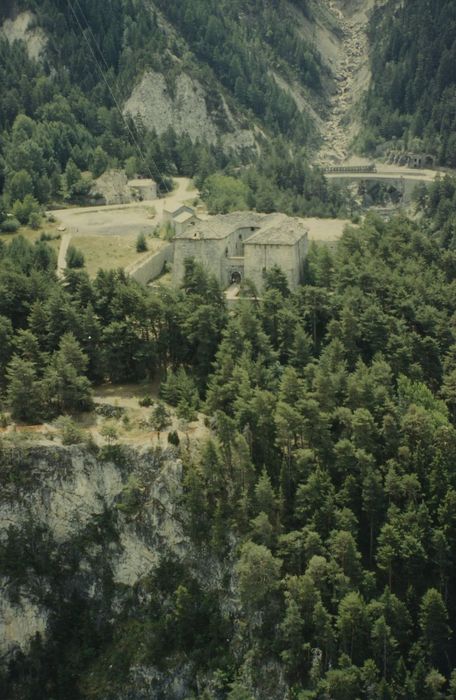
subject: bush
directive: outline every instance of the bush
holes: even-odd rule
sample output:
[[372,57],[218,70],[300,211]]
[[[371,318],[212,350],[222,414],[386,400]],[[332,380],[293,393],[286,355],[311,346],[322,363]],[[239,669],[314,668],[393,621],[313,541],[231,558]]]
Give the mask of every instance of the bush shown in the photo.
[[172,222],[168,221],[164,224],[164,225],[162,229],[162,235],[163,239],[167,241],[171,241],[174,238],[175,234],[175,228]]
[[146,239],[144,233],[140,233],[137,238],[136,243],[136,251],[139,253],[148,251],[148,247]]
[[72,419],[68,417],[60,417],[56,422],[56,424],[60,430],[61,438],[64,445],[80,444],[80,443],[84,442],[84,433]]
[[104,424],[100,430],[100,435],[106,439],[109,443],[113,442],[117,439],[118,435],[117,430],[115,425],[111,424]]
[[131,427],[131,422],[129,417],[126,413],[122,418],[122,424],[126,430],[131,430],[132,426]]
[[42,232],[39,239],[41,241],[46,242],[54,240],[60,240],[61,236],[60,234],[56,234],[49,232]]
[[24,200],[15,200],[13,207],[12,212],[15,218],[17,218],[20,223],[25,225],[25,224],[29,223],[32,214],[39,214],[39,204],[35,198],[29,194],[24,197]]
[[125,446],[118,443],[106,444],[99,449],[98,454],[100,461],[107,462],[112,462],[119,467],[127,467],[129,462],[129,454],[127,449]]
[[144,494],[143,496],[144,489],[142,485],[135,476],[130,475],[127,482],[119,496],[116,504],[116,508],[125,514],[131,516],[137,513],[144,499]]
[[0,230],[4,233],[15,233],[20,227],[20,223],[15,217],[11,217],[4,220],[0,226]]
[[151,420],[151,425],[156,432],[160,432],[171,424],[170,416],[165,406],[162,402],[158,402],[154,409],[152,413]]
[[191,422],[197,419],[197,413],[195,409],[186,399],[182,399],[177,406],[176,413],[179,418]]
[[68,248],[66,256],[66,260],[68,268],[75,269],[84,267],[85,263],[84,255],[83,255],[82,251],[71,245]]
[[139,400],[139,406],[144,407],[148,407],[152,406],[153,402],[153,399],[149,396],[151,395],[146,395],[146,396]]
[[40,228],[41,222],[41,217],[39,213],[37,212],[32,212],[29,217],[29,218],[28,222],[30,227],[34,230],[36,230]]
[[125,411],[123,407],[111,405],[112,404],[96,404],[95,408],[96,414],[106,418],[120,419],[123,415]]
[[0,428],[7,428],[10,422],[9,418],[8,418],[7,414],[3,413],[0,413]]
[[168,435],[168,443],[169,443],[177,447],[179,446],[180,442],[180,440],[177,431],[171,431]]

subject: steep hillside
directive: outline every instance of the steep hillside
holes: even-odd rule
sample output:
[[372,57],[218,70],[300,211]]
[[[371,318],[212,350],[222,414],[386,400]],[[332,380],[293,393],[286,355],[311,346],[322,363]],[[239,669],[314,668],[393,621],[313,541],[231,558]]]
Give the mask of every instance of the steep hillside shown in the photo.
[[453,0],[440,0],[434,3],[427,0],[407,0],[401,3],[391,0],[388,4],[375,12],[370,23],[369,36],[372,45],[371,62],[373,79],[366,102],[366,116],[367,127],[364,131],[362,144],[366,151],[373,152],[379,142],[385,144],[384,150],[393,149],[432,154],[442,164],[456,166],[456,74],[454,68],[456,60],[456,6]]
[[369,19],[376,0],[327,0],[328,8],[336,18],[341,34],[341,38],[332,68],[335,76],[336,87],[330,98],[330,107],[321,128],[323,142],[317,158],[321,163],[342,162],[348,157],[351,144],[360,127],[360,103],[370,82],[369,57],[369,44],[367,34]]
[[[318,144],[335,88],[342,38],[337,16],[329,5],[313,2],[217,3],[211,0],[188,3],[117,0],[99,2],[55,0],[18,0],[4,8],[0,40],[0,126],[4,135],[0,147],[0,225],[10,230],[22,224],[40,225],[40,206],[53,202],[85,203],[94,180],[110,167],[124,167],[130,176],[142,175],[155,178],[164,192],[169,189],[168,175],[198,176],[201,186],[209,175],[227,168],[239,174],[239,166],[253,163],[255,172],[248,173],[249,205],[265,211],[281,207],[291,214],[338,213],[344,200],[335,190],[332,194],[307,165]],[[11,213],[12,221],[1,222]]]
[[[18,14],[19,9],[34,12],[34,31],[49,38],[43,63],[58,69],[65,66],[73,84],[80,87],[91,100],[109,106],[114,98],[132,114],[141,114],[146,125],[161,133],[170,125],[177,133],[188,132],[192,138],[212,142],[225,133],[240,133],[240,139],[231,139],[230,146],[252,145],[252,137],[243,139],[242,131],[255,132],[255,122],[267,131],[308,143],[314,131],[309,112],[324,105],[325,93],[323,85],[328,79],[328,70],[310,34],[305,35],[295,27],[296,16],[300,25],[310,26],[323,20],[313,0],[302,3],[277,5],[271,2],[248,5],[230,2],[152,2],[140,3],[118,0],[93,4],[85,0],[69,3],[59,0],[48,0],[44,3],[33,0],[21,0],[11,8],[3,33],[8,39],[24,37],[29,47],[29,57],[38,58],[39,51],[30,49],[32,30],[27,29],[29,15]],[[295,83],[307,98],[298,105],[281,81],[291,84]]]
[[[0,380],[2,408],[0,446],[0,697],[5,700],[381,700],[455,700],[456,682],[456,338],[454,318],[456,266],[450,231],[441,229],[441,220],[456,214],[455,183],[448,177],[435,184],[425,205],[425,224],[401,216],[387,223],[372,215],[359,227],[347,229],[336,250],[311,247],[306,262],[306,283],[291,292],[281,270],[269,269],[262,298],[244,298],[228,314],[217,281],[195,262],[188,263],[182,289],[140,287],[121,273],[100,272],[94,281],[73,270],[64,286],[55,279],[51,251],[45,243],[29,247],[19,237],[0,251]],[[126,395],[126,382],[146,380],[137,390],[153,391],[166,372],[160,388],[164,403]],[[100,404],[91,412],[90,380],[111,379],[102,392],[118,402]],[[25,427],[20,420],[49,422]],[[193,434],[197,410],[201,430]]]
[[[9,681],[5,684],[0,670],[0,690],[2,697],[58,697],[69,699],[81,696],[111,698],[131,686],[141,699],[154,687],[155,697],[180,697],[173,690],[173,673],[185,690],[191,678],[192,665],[183,663],[184,650],[176,635],[173,643],[173,622],[159,619],[158,613],[187,587],[193,597],[199,594],[216,610],[215,575],[211,592],[202,590],[202,570],[192,565],[192,546],[184,533],[178,507],[182,492],[182,463],[173,451],[108,449],[98,455],[82,445],[67,447],[37,444],[0,450],[0,472],[7,481],[0,499],[0,521],[4,535],[0,542],[0,652],[2,659],[10,661]],[[177,654],[182,659],[175,670],[164,674],[160,666],[166,654]],[[106,652],[106,657],[84,677],[89,658],[87,642],[95,655]],[[156,651],[136,654],[147,636],[151,642],[153,637]],[[34,666],[34,679],[24,677],[26,654]],[[205,619],[216,638],[220,616]],[[135,655],[136,667],[130,672],[130,652]],[[20,476],[26,469],[25,482]]]

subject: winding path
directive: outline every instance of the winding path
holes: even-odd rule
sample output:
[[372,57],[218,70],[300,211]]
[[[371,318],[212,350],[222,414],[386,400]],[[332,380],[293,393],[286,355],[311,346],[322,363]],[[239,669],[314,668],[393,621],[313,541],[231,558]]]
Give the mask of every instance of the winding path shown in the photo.
[[59,250],[57,268],[57,274],[58,278],[63,278],[67,265],[66,257],[69,245],[71,238],[71,233],[65,233],[62,237]]

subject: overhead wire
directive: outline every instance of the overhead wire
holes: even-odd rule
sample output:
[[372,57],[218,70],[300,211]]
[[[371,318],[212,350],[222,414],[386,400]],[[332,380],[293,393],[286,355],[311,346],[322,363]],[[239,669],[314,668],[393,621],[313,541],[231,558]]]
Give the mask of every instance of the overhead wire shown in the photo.
[[[83,26],[73,6],[72,0],[67,0],[67,4],[77,24],[95,62],[106,86],[130,136],[144,164],[150,175],[152,180],[154,179],[145,155],[137,138],[133,132],[130,125],[121,108],[117,98],[103,69],[99,61],[87,36]],[[78,0],[75,0],[78,6],[80,13],[85,21],[86,27],[91,36],[96,47],[105,65],[107,70],[109,70],[109,66],[103,53],[91,29],[86,16]],[[170,191],[167,182],[154,159],[150,157],[154,167],[165,190],[169,195]]]
[[[94,60],[107,87],[115,105],[136,148],[146,167],[152,179],[154,179],[141,146],[122,110],[116,96],[104,71],[97,58],[89,41],[79,18],[70,0],[66,0],[68,4]],[[108,71],[109,67],[104,55],[93,34],[86,16],[78,1],[74,0],[78,3],[79,10],[84,19],[87,29],[91,35],[94,43]],[[154,167],[165,190],[169,193],[169,188],[166,181],[154,159],[151,158]]]

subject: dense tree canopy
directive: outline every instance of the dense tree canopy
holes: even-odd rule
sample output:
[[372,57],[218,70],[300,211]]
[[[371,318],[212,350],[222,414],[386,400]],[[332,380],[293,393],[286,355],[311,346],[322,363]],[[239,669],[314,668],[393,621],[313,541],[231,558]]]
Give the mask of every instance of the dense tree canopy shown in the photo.
[[372,80],[366,103],[366,127],[363,133],[364,147],[372,150],[380,141],[387,141],[393,147],[401,146],[408,150],[434,154],[440,163],[456,168],[456,79],[454,68],[456,57],[456,8],[453,0],[440,0],[434,3],[427,0],[407,0],[400,4],[390,2],[377,8],[373,15],[370,27]]
[[[84,636],[75,660],[82,680],[77,689],[70,677],[44,662],[53,644],[31,653],[45,686],[70,698],[106,697],[108,659],[122,648],[122,662],[115,679],[119,688],[137,662],[166,667],[190,658],[197,672],[218,673],[219,690],[200,695],[205,698],[268,696],[270,683],[280,683],[298,698],[451,698],[454,691],[456,503],[455,353],[454,321],[456,269],[453,252],[441,244],[431,189],[425,217],[420,224],[399,216],[388,223],[369,215],[362,227],[348,229],[334,252],[322,247],[311,247],[306,263],[305,284],[291,292],[280,269],[269,271],[261,300],[243,299],[229,316],[218,285],[194,261],[188,260],[182,290],[143,289],[119,272],[100,272],[92,283],[82,271],[69,270],[64,287],[54,276],[55,258],[42,256],[43,242],[33,246],[18,237],[2,249],[0,276],[0,344],[4,404],[21,421],[90,408],[90,380],[136,380],[161,374],[163,398],[187,421],[201,408],[213,421],[212,437],[194,457],[184,457],[184,527],[200,557],[224,562],[230,584],[217,591],[201,590],[190,565],[171,563],[146,584],[157,594],[137,599],[134,628],[123,617],[97,633],[97,653],[89,659],[83,655]],[[36,697],[33,677],[19,673],[22,698]],[[167,407],[158,403],[153,417],[160,431],[168,425]],[[61,670],[67,663],[65,642],[57,653]],[[88,633],[98,619],[86,608]]]

